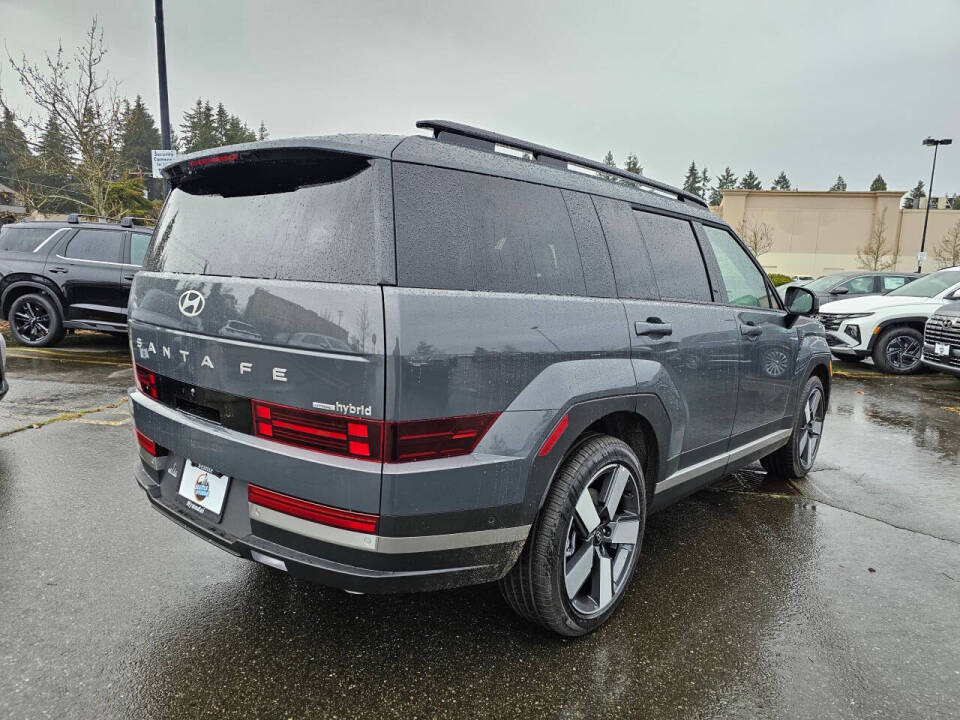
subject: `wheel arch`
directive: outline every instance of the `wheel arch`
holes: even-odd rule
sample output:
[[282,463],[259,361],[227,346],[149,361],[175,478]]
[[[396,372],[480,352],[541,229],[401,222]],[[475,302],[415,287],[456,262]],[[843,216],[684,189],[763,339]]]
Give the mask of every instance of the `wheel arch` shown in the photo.
[[904,326],[917,330],[922,334],[928,317],[926,316],[911,316],[907,317],[900,317],[884,320],[877,324],[872,334],[867,347],[868,351],[872,351],[878,338],[885,332],[892,328]]
[[6,284],[0,294],[0,310],[4,319],[8,315],[12,306],[16,299],[26,294],[39,293],[49,298],[55,305],[62,319],[64,319],[64,304],[58,290],[54,288],[48,280],[35,276],[25,276],[27,277],[15,278]]

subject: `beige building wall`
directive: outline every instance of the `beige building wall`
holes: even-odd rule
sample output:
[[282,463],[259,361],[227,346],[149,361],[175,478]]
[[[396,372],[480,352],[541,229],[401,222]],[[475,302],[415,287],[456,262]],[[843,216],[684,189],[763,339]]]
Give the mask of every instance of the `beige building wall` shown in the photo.
[[[772,249],[758,258],[767,271],[789,275],[806,274],[817,276],[833,272],[860,269],[856,251],[867,244],[875,224],[883,217],[886,224],[885,238],[889,253],[896,258],[895,270],[916,270],[916,257],[919,250],[924,210],[900,210],[901,199],[906,192],[894,191],[868,192],[826,192],[725,190],[723,202],[716,211],[738,232],[744,224],[755,226],[764,223],[770,228],[773,240]],[[938,269],[933,250],[952,226],[960,221],[960,211],[931,209],[927,234],[925,271]]]

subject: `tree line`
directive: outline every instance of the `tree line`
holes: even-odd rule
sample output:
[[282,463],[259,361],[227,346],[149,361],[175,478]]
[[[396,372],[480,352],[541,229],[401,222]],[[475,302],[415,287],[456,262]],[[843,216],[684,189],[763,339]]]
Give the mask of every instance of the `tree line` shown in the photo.
[[[707,168],[698,169],[696,164],[693,160],[689,166],[681,188],[707,201],[712,206],[719,206],[723,198],[723,191],[729,189],[752,190],[763,190],[763,183],[752,169],[739,178],[728,165],[712,183]],[[920,199],[926,197],[923,180],[919,180],[917,184],[906,196],[903,201],[903,207],[908,209],[918,207]],[[785,171],[781,170],[768,189],[772,191],[787,191],[798,190],[790,181]],[[623,168],[642,175],[642,168],[636,153],[630,153]],[[887,183],[879,172],[869,187],[869,191],[887,191]],[[828,190],[835,192],[848,191],[847,183],[841,174]],[[960,194],[947,195],[947,208],[960,210]],[[608,151],[602,162],[609,167],[617,167],[612,151]],[[612,175],[606,175],[606,179],[617,179]]]
[[[156,121],[138,94],[131,100],[120,95],[117,84],[102,66],[107,52],[98,22],[94,19],[84,38],[71,56],[60,46],[54,55],[47,54],[40,62],[8,56],[8,62],[21,88],[34,107],[34,114],[19,114],[9,105],[0,87],[0,182],[16,191],[29,211],[48,213],[79,212],[113,218],[125,216],[157,217],[162,182],[151,177],[151,150],[162,148]],[[185,112],[178,133],[173,132],[172,145],[176,151],[191,152],[217,146],[266,139],[269,133],[262,121],[255,131],[220,103],[215,106],[207,99],[198,98],[194,106]]]

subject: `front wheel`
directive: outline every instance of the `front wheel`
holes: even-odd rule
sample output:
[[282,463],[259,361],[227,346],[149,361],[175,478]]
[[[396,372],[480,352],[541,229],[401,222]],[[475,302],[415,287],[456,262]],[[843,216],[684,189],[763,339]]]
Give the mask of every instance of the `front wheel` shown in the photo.
[[923,335],[919,330],[905,326],[901,326],[888,329],[883,332],[877,340],[873,350],[874,363],[883,373],[902,375],[918,373],[922,366],[921,360],[923,347]]
[[610,617],[622,601],[636,564],[644,531],[647,504],[644,480],[639,459],[628,444],[609,436],[597,436],[586,441],[561,465],[536,523],[517,563],[499,583],[504,597],[518,614],[564,636],[582,636],[596,629]]
[[48,347],[56,344],[62,339],[64,332],[60,315],[54,303],[42,294],[26,294],[14,300],[8,315],[11,332],[17,341],[24,345],[36,347]]
[[826,408],[826,400],[822,381],[815,374],[807,381],[801,394],[801,400],[795,418],[792,432],[788,443],[773,453],[760,459],[761,464],[770,474],[790,479],[802,479],[812,468],[820,445]]

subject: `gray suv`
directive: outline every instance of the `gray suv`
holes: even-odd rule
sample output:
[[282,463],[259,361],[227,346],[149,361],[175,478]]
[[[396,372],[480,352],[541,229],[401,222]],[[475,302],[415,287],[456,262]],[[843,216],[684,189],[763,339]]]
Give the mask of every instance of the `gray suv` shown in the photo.
[[130,394],[141,456],[135,476],[152,504],[167,517],[235,555],[354,592],[389,592],[443,588],[499,580],[506,601],[521,615],[564,635],[582,635],[601,625],[616,609],[635,570],[647,515],[755,460],[786,478],[803,478],[815,460],[829,395],[830,358],[813,293],[794,287],[784,302],[737,236],[699,198],[664,184],[552,149],[462,125],[431,120],[432,137],[347,135],[261,142],[186,155],[164,171],[173,188],[132,289],[128,322],[138,388]]

